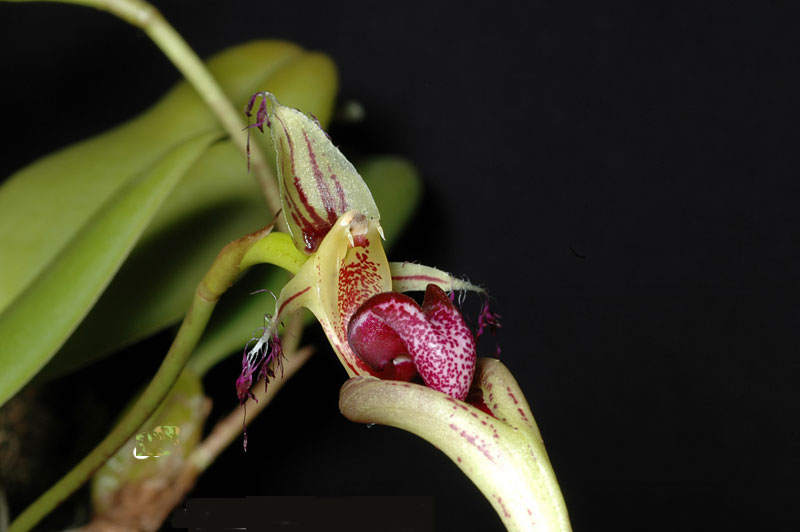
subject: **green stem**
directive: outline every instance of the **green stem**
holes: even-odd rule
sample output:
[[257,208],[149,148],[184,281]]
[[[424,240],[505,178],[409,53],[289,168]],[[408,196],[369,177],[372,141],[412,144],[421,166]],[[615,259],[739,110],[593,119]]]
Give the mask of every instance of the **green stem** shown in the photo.
[[156,409],[171,389],[204,331],[213,310],[219,298],[243,271],[240,265],[244,256],[251,247],[270,233],[272,225],[232,242],[223,248],[197,287],[192,303],[170,348],[155,376],[134,405],[109,434],[84,459],[18,516],[10,525],[7,532],[27,532],[60,503],[73,493],[133,435]]
[[128,440],[155,410],[170,390],[184,366],[187,359],[200,337],[217,301],[207,301],[197,292],[189,310],[173,343],[156,374],[135,405],[103,440],[99,445],[66,475],[35,501],[12,522],[7,532],[27,532],[60,503],[75,491]]
[[[242,153],[246,153],[246,137],[241,132],[246,126],[241,116],[242,112],[235,110],[216,81],[207,70],[200,59],[171,25],[166,20],[155,7],[143,0],[51,0],[58,2],[88,6],[109,12],[143,30],[163,52],[192,85],[217,118],[224,129]],[[251,166],[272,213],[277,213],[280,208],[279,193],[276,180],[262,151],[257,144],[252,143],[250,156]],[[6,1],[25,2],[37,0],[8,0]],[[284,229],[282,217],[278,228]]]
[[[269,264],[277,266],[287,271],[293,275],[297,273],[304,263],[308,260],[309,256],[300,251],[296,248],[290,234],[279,232],[272,232],[254,243],[243,256],[239,265],[242,271],[257,264]],[[204,375],[212,367],[230,355],[227,351],[216,349],[205,349],[201,348],[191,357],[187,364],[197,375]]]

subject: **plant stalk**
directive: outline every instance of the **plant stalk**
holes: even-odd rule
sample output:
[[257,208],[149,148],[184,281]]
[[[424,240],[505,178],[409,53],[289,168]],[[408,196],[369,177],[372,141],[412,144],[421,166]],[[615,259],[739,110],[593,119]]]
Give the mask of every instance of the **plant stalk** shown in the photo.
[[8,528],[8,532],[27,532],[60,503],[74,492],[128,440],[156,409],[172,387],[203,331],[217,301],[208,301],[197,292],[174,341],[156,374],[135,405],[103,440],[79,463],[66,475],[49,489],[15,519]]
[[192,303],[168,352],[155,375],[135,404],[114,428],[84,459],[19,515],[10,525],[7,532],[27,532],[59,504],[73,493],[127,441],[159,406],[174,384],[201,336],[220,297],[231,285],[242,271],[240,265],[244,256],[251,247],[270,233],[272,224],[263,229],[234,241],[224,247],[198,285]]
[[[214,114],[228,135],[244,156],[247,152],[246,137],[242,132],[246,125],[241,117],[242,111],[236,111],[216,81],[208,71],[200,59],[179,34],[153,5],[143,0],[49,0],[56,2],[88,6],[108,12],[143,30],[154,42],[191,84]],[[276,213],[281,209],[277,182],[260,147],[254,142],[250,147],[250,164],[271,212]],[[282,217],[278,224],[279,229],[286,231]],[[37,0],[5,0],[17,2],[28,2]]]

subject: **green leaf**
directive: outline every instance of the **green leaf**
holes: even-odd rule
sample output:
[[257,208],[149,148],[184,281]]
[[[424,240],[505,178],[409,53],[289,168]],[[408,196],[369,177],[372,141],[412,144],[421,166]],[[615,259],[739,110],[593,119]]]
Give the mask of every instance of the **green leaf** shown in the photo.
[[[244,158],[229,140],[214,144],[194,165],[150,223],[137,246],[93,310],[37,378],[44,379],[56,377],[179,321],[191,300],[197,283],[221,248],[231,240],[267,224],[272,217],[254,177],[248,174]],[[43,223],[18,230],[25,213],[0,210],[0,254],[11,259],[0,262],[0,311],[5,289],[21,291],[13,282],[28,283],[13,272],[14,268],[41,269],[52,259],[70,227],[86,221],[88,210],[100,208],[86,200],[103,201],[96,191],[107,180],[117,181],[131,170],[125,166],[152,158],[153,137],[167,144],[175,142],[163,132],[186,136],[186,132],[198,127],[212,130],[213,118],[188,84],[180,84],[150,110],[138,118],[103,135],[47,157],[14,176],[12,189],[0,188],[0,201],[25,206],[35,201],[40,188],[48,191],[35,206],[48,214],[57,228],[49,233]],[[209,62],[209,67],[228,94],[244,103],[255,90],[265,87],[327,121],[331,114],[338,76],[331,60],[323,54],[304,52],[296,46],[276,41],[258,41],[223,52]],[[127,155],[119,160],[108,159],[107,153]],[[208,124],[197,123],[197,115],[208,118]],[[15,227],[17,231],[3,231],[3,227]],[[141,284],[141,278],[149,279],[146,287]],[[187,131],[175,126],[182,123]],[[130,158],[138,152],[139,160]]]
[[0,336],[3,340],[3,350],[0,354],[0,406],[22,387],[54,354],[84,317],[118,269],[153,216],[181,178],[191,166],[219,135],[215,132],[200,135],[185,142],[171,151],[150,169],[128,183],[92,217],[64,249],[15,301],[0,314]]
[[186,311],[199,281],[223,246],[233,239],[269,224],[271,217],[254,177],[246,174],[245,163],[235,146],[228,140],[213,145],[193,166],[164,205],[114,279],[74,333],[38,377],[48,379],[62,375],[178,322]]
[[[214,116],[189,84],[181,82],[145,113],[101,135],[74,145],[42,158],[14,174],[0,188],[0,289],[0,311],[4,308],[29,285],[97,210],[124,185],[145,169],[151,166],[176,146],[201,133],[222,131]],[[254,91],[268,88],[293,105],[304,106],[313,101],[321,119],[329,118],[336,85],[336,73],[330,59],[321,54],[305,52],[296,45],[280,41],[255,41],[221,52],[208,61],[207,66],[236,107],[242,107]]]

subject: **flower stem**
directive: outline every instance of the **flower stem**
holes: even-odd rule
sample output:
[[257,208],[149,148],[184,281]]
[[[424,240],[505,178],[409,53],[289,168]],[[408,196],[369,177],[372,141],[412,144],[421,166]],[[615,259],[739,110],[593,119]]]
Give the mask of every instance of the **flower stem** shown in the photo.
[[114,428],[84,459],[18,516],[10,525],[7,532],[27,532],[60,503],[73,493],[133,435],[156,409],[171,389],[200,338],[219,298],[235,280],[242,270],[240,266],[242,259],[254,244],[267,236],[272,229],[272,225],[232,242],[223,248],[197,287],[192,303],[170,348],[156,374],[134,405]]
[[[241,117],[242,111],[236,111],[218,84],[195,53],[155,7],[143,0],[50,0],[53,1],[88,6],[109,12],[143,30],[164,53],[195,89],[214,114],[224,129],[243,155],[247,153],[246,139],[242,132],[246,125]],[[262,151],[257,144],[251,144],[250,164],[268,205],[273,213],[277,213],[280,209],[279,193],[276,180]],[[283,231],[284,220],[280,219],[279,226]],[[6,1],[24,2],[33,0],[8,0]]]

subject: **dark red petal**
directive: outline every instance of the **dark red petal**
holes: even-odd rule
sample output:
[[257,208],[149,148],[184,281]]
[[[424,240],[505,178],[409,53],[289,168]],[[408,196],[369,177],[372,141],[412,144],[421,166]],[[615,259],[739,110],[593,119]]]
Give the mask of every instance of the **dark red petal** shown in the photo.
[[443,291],[436,285],[429,285],[426,291],[425,301],[422,308],[410,297],[394,292],[382,293],[374,296],[366,301],[353,316],[348,327],[348,340],[355,353],[373,367],[386,368],[389,360],[397,361],[401,352],[401,344],[410,355],[417,370],[427,385],[459,399],[464,399],[468,393],[474,372],[476,356],[474,337],[458,311]]
[[[362,305],[350,320],[348,327],[348,342],[355,353],[375,371],[374,375],[382,379],[407,381],[413,379],[417,372],[406,346],[398,334],[381,319],[372,312],[370,305]],[[371,300],[381,301],[391,299],[392,293],[385,293],[374,296]]]

